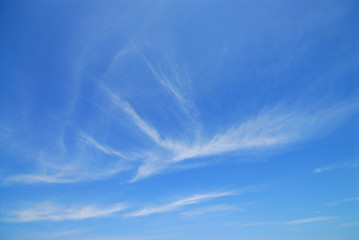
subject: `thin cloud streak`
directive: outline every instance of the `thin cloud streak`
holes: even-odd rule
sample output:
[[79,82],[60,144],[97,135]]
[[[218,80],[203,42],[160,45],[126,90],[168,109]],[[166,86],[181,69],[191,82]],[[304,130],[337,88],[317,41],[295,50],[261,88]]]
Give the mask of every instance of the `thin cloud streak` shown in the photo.
[[11,176],[5,179],[4,183],[22,183],[26,184],[43,183],[72,183],[77,181],[77,179],[68,179],[64,178],[61,176],[52,175],[34,174],[21,174],[19,175]]
[[244,224],[236,225],[236,227],[242,228],[249,227],[262,226],[266,225],[270,225],[274,223],[275,222],[255,222],[257,223],[252,223]]
[[325,206],[333,206],[341,204],[348,202],[357,201],[359,201],[359,196],[351,198],[350,198],[337,201],[325,204]]
[[276,221],[258,222],[239,224],[231,224],[234,225],[236,227],[244,228],[245,227],[253,227],[271,225],[296,225],[312,223],[325,221],[332,220],[338,217],[334,216],[318,216],[320,217],[315,217],[303,219],[298,219],[287,221],[282,222]]
[[118,162],[110,166],[103,169],[97,169],[90,167],[89,169],[84,162],[80,162],[63,166],[59,166],[55,165],[49,168],[45,166],[45,170],[41,172],[34,174],[20,174],[7,177],[3,180],[3,184],[10,184],[17,183],[26,184],[49,183],[47,184],[54,183],[58,184],[69,183],[82,182],[89,181],[93,181],[109,177],[123,171],[128,170],[129,167],[123,165],[122,163]]
[[[147,66],[154,76],[157,81],[172,95],[178,104],[185,113],[189,119],[193,120],[191,116],[192,115],[189,109],[190,109],[194,108],[189,106],[193,106],[193,104],[189,104],[189,102],[179,90],[179,89],[172,84],[167,76],[165,76],[161,68],[160,68],[158,72],[153,65],[144,54],[143,52],[132,39],[128,36],[127,36],[131,43],[133,47],[143,59]],[[173,71],[174,69],[173,65],[171,63],[171,68],[175,75],[175,79],[179,78],[179,73],[178,75],[177,71]]]
[[57,232],[50,232],[38,233],[28,234],[25,236],[21,236],[16,239],[62,239],[67,238],[67,239],[71,236],[72,239],[74,239],[74,236],[77,236],[83,233],[89,232],[91,230],[87,229],[80,229],[76,230],[73,230]]
[[349,227],[358,226],[359,225],[359,221],[355,222],[351,222],[338,225],[336,226],[339,227]]
[[169,234],[166,234],[162,235],[155,235],[137,236],[130,236],[112,235],[108,235],[97,237],[87,237],[89,236],[82,238],[76,238],[76,240],[150,240],[165,239],[169,239],[173,237],[174,236]]
[[166,149],[174,149],[175,147],[174,143],[172,141],[168,140],[163,140],[157,130],[148,123],[143,119],[142,119],[131,105],[127,102],[123,100],[106,86],[102,85],[102,89],[106,92],[112,103],[123,111],[133,120],[135,125],[145,134],[156,143],[162,147]]
[[145,216],[158,213],[162,213],[166,212],[173,211],[183,206],[196,204],[203,201],[221,197],[235,195],[235,192],[220,192],[218,193],[198,194],[191,197],[181,199],[165,205],[154,207],[149,207],[141,209],[141,210],[125,214],[125,217],[136,217]]
[[129,169],[125,167],[117,167],[115,166],[99,172],[95,172],[94,170],[83,173],[83,171],[79,168],[75,170],[71,171],[64,171],[60,170],[55,174],[41,174],[43,173],[35,174],[21,174],[12,176],[5,178],[3,182],[4,184],[15,183],[29,184],[44,183],[59,183],[57,184],[66,183],[73,183],[80,182],[93,181],[105,178],[116,174],[123,171]]
[[127,207],[124,203],[119,203],[110,207],[103,208],[90,205],[77,207],[65,208],[49,203],[43,203],[31,208],[12,212],[11,217],[2,220],[8,222],[22,222],[45,221],[55,221],[74,220],[78,220],[92,218],[104,217],[125,210]]
[[328,216],[330,217],[325,216],[317,217],[302,219],[293,220],[285,222],[282,222],[282,224],[293,225],[303,224],[317,222],[331,220],[337,218],[334,216]]
[[112,148],[102,145],[99,143],[92,137],[84,132],[81,132],[80,135],[87,143],[100,151],[101,151],[109,155],[114,155],[122,158],[126,158],[127,157],[123,154],[117,151],[112,149]]
[[182,216],[187,216],[191,217],[192,216],[196,216],[208,214],[221,212],[230,211],[236,211],[237,209],[236,207],[228,205],[223,205],[215,205],[199,208],[198,208],[194,210],[188,211],[181,213]]
[[315,173],[317,174],[325,172],[335,170],[335,169],[352,168],[359,167],[359,162],[357,161],[353,161],[355,162],[338,163],[331,164],[326,166],[313,169],[313,173]]

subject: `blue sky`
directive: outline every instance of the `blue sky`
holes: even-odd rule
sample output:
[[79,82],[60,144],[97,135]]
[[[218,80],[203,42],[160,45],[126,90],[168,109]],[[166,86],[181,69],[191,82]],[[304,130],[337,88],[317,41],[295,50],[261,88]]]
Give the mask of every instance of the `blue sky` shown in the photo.
[[353,240],[359,236],[359,55],[358,1],[46,1],[1,1],[1,56],[0,235],[2,239],[141,240],[151,239],[262,240],[300,239]]

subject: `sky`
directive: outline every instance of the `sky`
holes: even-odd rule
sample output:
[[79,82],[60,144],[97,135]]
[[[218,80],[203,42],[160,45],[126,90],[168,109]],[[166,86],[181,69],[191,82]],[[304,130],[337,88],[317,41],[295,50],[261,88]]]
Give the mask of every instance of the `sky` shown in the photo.
[[181,1],[63,0],[49,1],[1,0],[0,17],[0,85],[0,238],[10,240],[161,240],[297,240],[353,240],[359,237],[359,17],[359,1],[226,1]]

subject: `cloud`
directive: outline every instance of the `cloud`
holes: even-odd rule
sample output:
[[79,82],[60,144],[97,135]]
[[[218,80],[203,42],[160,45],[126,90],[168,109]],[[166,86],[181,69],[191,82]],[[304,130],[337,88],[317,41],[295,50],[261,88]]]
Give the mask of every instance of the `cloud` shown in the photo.
[[95,140],[94,138],[82,131],[81,130],[80,135],[87,143],[95,148],[100,151],[106,154],[111,155],[117,156],[122,158],[126,158],[126,156],[118,151],[112,149],[112,148],[102,145]]
[[145,216],[158,213],[162,213],[166,212],[173,211],[183,206],[196,204],[203,201],[221,197],[235,195],[235,192],[219,192],[219,193],[197,194],[190,197],[185,198],[175,201],[171,203],[160,206],[148,207],[142,209],[134,212],[131,212],[127,214],[124,215],[127,217],[134,217]]
[[20,174],[7,177],[4,179],[3,184],[7,184],[20,183],[25,184],[48,183],[55,183],[59,184],[64,183],[71,183],[87,181],[93,181],[109,177],[123,171],[128,170],[128,167],[119,162],[106,167],[102,167],[98,169],[94,167],[86,165],[86,163],[80,162],[79,163],[69,164],[63,167],[59,166],[54,166],[50,168],[42,167],[46,168],[42,172],[34,174]]
[[47,154],[42,153],[36,158],[36,162],[41,170],[37,173],[31,174],[21,174],[10,176],[4,179],[4,184],[15,183],[23,183],[27,184],[40,183],[70,183],[75,182],[83,176],[80,173],[75,177],[72,176],[73,174],[78,172],[79,167],[79,163],[64,163],[58,162],[53,158],[47,158]]
[[[129,169],[128,157],[121,153],[109,147],[99,144],[94,138],[82,131],[75,131],[77,135],[75,145],[77,150],[73,153],[69,153],[58,149],[54,151],[44,150],[39,152],[34,158],[37,168],[32,173],[26,174],[20,174],[9,176],[4,178],[3,183],[6,184],[20,183],[24,184],[47,183],[70,183],[86,181],[92,181],[102,179],[111,176]],[[94,157],[91,151],[89,151],[88,146],[94,148],[104,154],[105,158]]]
[[132,46],[137,52],[141,57],[146,64],[149,70],[150,70],[154,77],[171,96],[175,99],[177,103],[189,119],[193,121],[193,116],[197,114],[197,110],[194,105],[185,95],[180,89],[177,85],[184,82],[188,82],[188,75],[182,76],[177,69],[174,64],[167,59],[167,64],[169,65],[168,69],[169,69],[172,76],[168,76],[164,73],[163,69],[159,66],[157,68],[153,65],[134,41],[131,37],[127,36],[130,41]]
[[359,104],[346,104],[342,103],[332,107],[320,110],[309,109],[303,110],[283,110],[283,108],[278,106],[262,112],[255,117],[244,122],[238,126],[230,127],[223,133],[219,133],[209,138],[199,138],[199,140],[179,141],[172,139],[167,139],[163,142],[158,134],[155,140],[163,146],[165,145],[171,156],[166,155],[164,161],[159,155],[155,161],[144,162],[139,168],[136,175],[132,181],[135,181],[159,172],[171,165],[188,159],[192,159],[201,157],[214,156],[233,152],[258,151],[262,151],[266,149],[282,147],[305,139],[323,131],[340,122],[358,108]]
[[151,235],[147,234],[144,236],[131,236],[113,235],[106,235],[95,237],[89,237],[89,236],[78,238],[77,236],[76,240],[151,240],[164,239],[168,239],[173,238],[174,235],[170,234],[155,235]]
[[331,220],[336,218],[337,217],[329,216],[322,216],[320,217],[314,217],[310,218],[302,219],[293,220],[285,222],[282,222],[282,224],[293,225],[303,224],[317,222]]
[[320,173],[331,170],[338,168],[338,165],[336,164],[332,164],[324,167],[316,168],[312,171],[315,173]]
[[[232,126],[223,131],[210,136],[197,135],[193,138],[180,139],[172,136],[163,137],[151,123],[142,118],[131,104],[123,99],[103,83],[98,83],[99,88],[110,101],[111,108],[128,116],[132,123],[155,144],[148,149],[138,149],[134,152],[123,154],[122,152],[101,144],[85,132],[79,134],[83,144],[91,146],[109,156],[118,157],[123,160],[131,158],[140,152],[141,156],[134,157],[142,162],[140,164],[117,162],[106,165],[102,164],[100,168],[96,165],[99,161],[92,162],[87,160],[92,158],[89,153],[83,152],[77,154],[87,161],[80,161],[76,155],[71,157],[77,159],[70,164],[71,168],[63,169],[57,167],[49,169],[42,167],[46,171],[29,174],[22,174],[6,178],[6,182],[29,183],[45,182],[50,183],[67,183],[100,179],[134,167],[136,172],[130,182],[134,182],[152,175],[182,167],[178,164],[191,159],[193,164],[201,158],[217,156],[234,152],[246,154],[250,151],[261,151],[279,148],[310,138],[338,124],[358,109],[359,104],[355,102],[342,102],[330,107],[322,108],[317,107],[305,108],[294,107],[290,109],[280,105],[262,111],[256,115],[237,125]],[[339,167],[336,165],[331,165],[326,167],[314,169],[315,174]],[[358,164],[348,164],[344,166],[353,167]],[[206,161],[201,160],[201,165],[206,165]],[[89,165],[96,163],[93,167]]]
[[339,227],[347,227],[358,226],[359,225],[359,221],[357,222],[351,222],[338,225],[336,226]]
[[257,226],[270,225],[274,223],[275,222],[257,222],[255,223],[251,223],[236,225],[236,227],[244,228],[245,227],[252,227]]
[[77,207],[65,208],[49,203],[43,203],[31,208],[15,211],[7,218],[2,220],[9,222],[22,222],[45,221],[55,221],[74,220],[78,220],[92,218],[104,217],[124,210],[127,208],[125,204],[121,203],[108,207],[97,207],[92,205],[82,206]]
[[358,107],[359,104],[352,105],[339,105],[326,109],[318,111],[298,110],[283,110],[283,107],[278,106],[268,110],[263,111],[255,118],[250,119],[236,127],[229,128],[226,132],[216,135],[206,142],[197,144],[186,149],[188,151],[181,151],[174,159],[174,161],[180,161],[186,159],[200,156],[213,155],[246,149],[266,148],[275,146],[279,146],[295,142],[311,135],[324,126],[337,121],[344,116]]
[[335,169],[352,168],[359,167],[359,162],[357,161],[353,162],[337,163],[331,164],[326,166],[313,169],[313,173],[317,173],[316,174],[325,172],[335,170]]
[[20,175],[11,176],[6,178],[4,182],[7,183],[23,183],[27,184],[40,183],[70,183],[78,181],[76,180],[78,179],[65,178],[61,176],[57,175],[53,175],[33,174],[18,174]]
[[59,173],[54,175],[48,174],[21,174],[8,177],[4,179],[4,184],[17,183],[27,184],[46,183],[71,183],[89,181],[93,181],[105,178],[118,173],[126,169],[124,168],[114,168],[112,169],[104,170],[99,173],[91,172],[82,173],[80,169],[76,170],[77,171]]
[[116,94],[103,84],[102,83],[101,87],[105,92],[107,96],[115,106],[125,113],[132,119],[134,124],[146,135],[156,143],[162,147],[166,149],[171,149],[175,148],[175,144],[170,140],[163,140],[157,130],[153,127],[147,122],[139,116],[139,115],[131,105],[131,104],[123,100]]
[[89,232],[91,230],[87,229],[76,229],[78,230],[73,230],[54,232],[49,232],[29,233],[23,236],[20,236],[16,239],[66,239],[64,238],[68,239],[70,236],[73,240],[75,235],[76,236],[77,236],[83,233]]
[[224,205],[222,204],[220,205],[216,205],[208,206],[200,208],[195,209],[190,211],[188,211],[181,213],[181,215],[186,216],[195,216],[202,215],[219,212],[230,211],[236,211],[237,209],[236,207],[228,205]]
[[257,226],[274,225],[295,225],[311,223],[325,221],[331,220],[336,218],[338,217],[332,216],[318,216],[320,217],[315,217],[303,219],[299,219],[281,222],[280,221],[276,221],[258,222],[251,223],[237,224],[231,224],[234,225],[236,227],[253,227]]
[[333,206],[341,204],[348,202],[355,201],[359,201],[359,196],[357,197],[355,197],[341,200],[325,204],[325,206]]
[[[261,152],[281,148],[317,136],[339,124],[359,108],[359,104],[356,100],[341,102],[331,106],[315,103],[310,107],[299,104],[287,107],[284,103],[265,108],[248,118],[228,126],[223,126],[220,131],[215,129],[210,135],[198,119],[192,118],[191,127],[185,135],[181,137],[170,135],[168,131],[160,131],[148,120],[135,109],[136,105],[124,100],[119,93],[111,88],[103,81],[95,81],[96,91],[100,91],[100,101],[105,95],[106,103],[98,101],[100,105],[105,103],[104,108],[110,108],[112,113],[125,115],[130,123],[146,136],[140,140],[144,142],[148,140],[152,143],[143,147],[136,147],[129,152],[123,153],[121,147],[111,143],[111,147],[103,144],[85,132],[79,131],[80,141],[83,145],[90,146],[107,155],[106,157],[117,157],[123,160],[137,159],[136,163],[120,163],[119,161],[101,165],[99,160],[87,161],[94,158],[89,151],[87,154],[84,146],[76,146],[76,154],[69,156],[58,151],[50,152],[47,156],[60,156],[57,158],[70,159],[72,168],[62,169],[57,167],[47,168],[40,164],[39,170],[28,174],[21,174],[7,177],[5,182],[30,183],[42,182],[47,183],[67,183],[100,179],[128,169],[136,169],[130,182],[134,182],[169,170],[206,165],[210,160],[204,158],[234,153],[247,154],[251,152]],[[110,64],[109,68],[113,67],[114,63],[127,52],[135,50],[140,56],[162,87],[173,97],[187,115],[196,115],[197,108],[186,96],[186,89],[182,89],[179,83],[183,81],[178,69],[168,60],[168,71],[152,63],[148,59],[133,41],[129,38],[133,46],[119,52]],[[314,169],[315,174],[341,167],[335,164],[321,168]],[[191,164],[185,165],[179,163],[192,160]],[[166,72],[171,72],[173,76],[167,77]],[[195,163],[201,161],[199,165]]]

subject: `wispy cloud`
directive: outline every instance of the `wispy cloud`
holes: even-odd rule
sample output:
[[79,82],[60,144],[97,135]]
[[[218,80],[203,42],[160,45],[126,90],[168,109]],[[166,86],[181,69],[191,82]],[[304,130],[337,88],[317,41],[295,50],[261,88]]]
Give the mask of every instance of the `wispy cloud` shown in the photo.
[[[80,132],[80,139],[86,146],[90,146],[109,156],[125,159],[130,159],[140,152],[142,156],[136,159],[141,162],[124,166],[118,162],[97,168],[100,164],[86,160],[80,161],[79,159],[92,158],[91,153],[84,152],[82,146],[76,148],[77,153],[71,156],[54,151],[47,155],[51,156],[55,155],[67,159],[71,159],[68,169],[41,167],[36,171],[30,173],[7,177],[5,182],[32,183],[42,182],[47,183],[67,183],[91,180],[113,175],[126,169],[136,169],[132,178],[128,181],[133,182],[169,170],[185,168],[178,163],[191,159],[193,163],[186,166],[199,166],[196,162],[201,158],[200,166],[206,165],[209,160],[204,158],[233,153],[242,153],[266,151],[275,148],[280,148],[318,135],[322,132],[330,129],[344,120],[359,108],[359,103],[355,100],[343,102],[330,106],[322,104],[315,104],[311,107],[302,106],[299,104],[295,106],[287,106],[283,103],[272,107],[265,108],[245,120],[240,121],[229,126],[224,126],[219,130],[214,129],[210,135],[197,119],[191,118],[193,127],[183,136],[179,137],[171,135],[166,131],[162,131],[136,109],[137,104],[132,104],[131,100],[127,101],[122,98],[121,92],[117,91],[107,85],[105,81],[95,80],[96,91],[100,91],[101,99],[105,96],[105,101],[98,104],[105,104],[104,108],[110,108],[112,113],[121,114],[134,126],[147,137],[140,140],[144,142],[148,140],[154,143],[140,149],[135,147],[130,153],[114,143],[109,146],[100,142],[85,132]],[[188,116],[196,115],[196,107],[186,95],[186,89],[181,88],[179,83],[184,81],[180,72],[176,66],[167,59],[168,68],[153,64],[130,37],[131,46],[120,51],[114,58],[109,67],[110,69],[118,59],[130,52],[137,52],[155,78],[161,85],[176,101]],[[335,164],[312,170],[317,173],[343,167]],[[167,76],[167,72],[171,72],[172,76]],[[346,167],[359,166],[354,164]]]
[[302,219],[298,219],[287,221],[276,221],[256,222],[250,223],[234,224],[230,224],[233,226],[242,228],[247,227],[253,227],[271,225],[295,225],[313,223],[318,222],[331,220],[336,218],[338,217],[332,216],[318,216],[320,217],[315,217]]
[[95,140],[94,138],[82,131],[81,130],[80,135],[87,143],[100,151],[101,151],[109,155],[114,155],[122,158],[126,158],[126,156],[118,151],[114,150],[110,147],[102,145]]
[[132,119],[134,124],[145,134],[156,143],[162,147],[167,149],[171,149],[175,148],[175,144],[170,140],[163,140],[157,130],[142,118],[139,115],[131,105],[131,104],[125,101],[103,84],[102,83],[101,87],[106,93],[114,105],[118,107],[119,109],[123,111]]
[[228,211],[235,211],[238,209],[234,206],[221,204],[219,205],[213,205],[195,209],[190,211],[188,211],[181,213],[181,215],[186,216],[195,216],[208,214],[213,213]]
[[237,224],[234,226],[242,228],[249,227],[262,226],[266,225],[270,225],[274,223],[275,222],[257,222],[253,223],[241,224],[237,225]]
[[89,237],[89,236],[81,238],[75,238],[78,240],[149,240],[166,239],[173,238],[173,235],[171,234],[164,234],[162,235],[152,235],[136,236],[132,236],[114,235],[108,235],[96,237]]
[[325,166],[313,169],[313,173],[321,173],[338,169],[349,168],[359,167],[359,162],[357,161],[355,161],[353,162],[335,163]]
[[97,169],[96,170],[96,166],[90,166],[82,161],[71,164],[64,164],[63,166],[55,164],[50,167],[45,166],[41,166],[43,169],[37,173],[31,174],[20,174],[7,177],[3,179],[3,184],[8,184],[19,183],[26,184],[49,183],[71,183],[87,181],[93,181],[101,179],[112,176],[118,173],[123,171],[128,170],[128,167],[121,162],[117,162],[104,167],[102,166]]
[[14,222],[22,222],[45,221],[53,221],[74,220],[78,220],[82,219],[104,217],[124,210],[127,208],[125,204],[121,203],[108,207],[99,207],[91,205],[75,207],[65,208],[49,203],[43,203],[28,209],[20,210],[12,212],[8,218],[3,219],[3,221]]
[[174,163],[189,159],[208,156],[213,156],[233,152],[253,150],[262,150],[274,147],[279,147],[302,140],[311,136],[319,131],[323,131],[323,128],[338,124],[342,120],[346,118],[349,114],[358,108],[358,104],[341,104],[319,111],[301,110],[296,110],[286,111],[278,107],[262,112],[255,118],[247,121],[235,127],[230,127],[224,133],[220,133],[208,139],[204,138],[194,141],[178,141],[171,139],[165,140],[166,145],[159,141],[162,145],[165,145],[170,152],[171,156],[166,155],[166,160],[161,160],[161,156],[159,156],[156,164],[146,162],[138,168],[137,174],[133,180],[137,180],[159,172],[163,169]]
[[56,232],[42,232],[29,234],[29,233],[24,236],[20,236],[17,238],[15,239],[62,239],[66,238],[67,239],[71,236],[72,238],[81,234],[90,231],[86,229],[79,229],[77,230],[60,231]]
[[[99,143],[92,137],[84,132],[76,130],[75,133],[77,133],[75,147],[76,145],[76,151],[70,153],[57,149],[50,151],[46,149],[40,152],[35,156],[33,158],[36,168],[32,173],[19,174],[6,177],[2,180],[4,184],[22,183],[23,184],[46,183],[71,183],[85,181],[92,181],[102,179],[111,176],[129,169],[128,158],[123,154]],[[95,158],[89,148],[89,147],[97,150],[105,156],[108,156],[105,161],[101,158]]]
[[336,202],[326,203],[325,206],[333,206],[341,204],[348,202],[357,201],[359,201],[359,196],[351,198],[349,198],[341,200],[335,201]]
[[146,64],[149,70],[150,70],[154,77],[171,96],[175,99],[177,103],[189,119],[193,120],[193,115],[197,115],[197,111],[193,104],[185,95],[183,91],[182,92],[178,86],[175,86],[179,84],[179,83],[188,82],[188,75],[181,76],[172,62],[167,59],[168,68],[171,72],[171,76],[166,75],[163,70],[160,66],[155,67],[155,65],[151,63],[142,50],[135,42],[131,37],[127,35],[127,36],[130,41],[132,46],[137,52],[141,57]]
[[120,172],[125,170],[126,168],[119,167],[119,168],[114,167],[113,169],[107,169],[100,172],[91,172],[89,171],[82,174],[80,168],[75,171],[66,171],[60,172],[54,175],[45,173],[33,174],[22,174],[11,176],[5,178],[3,183],[5,184],[20,183],[25,184],[48,183],[71,183],[80,182],[93,181],[105,178],[116,174]]
[[168,204],[163,205],[159,206],[147,207],[137,211],[125,214],[126,217],[136,217],[145,216],[158,213],[162,213],[171,211],[176,210],[181,207],[183,206],[196,204],[203,201],[221,197],[235,195],[235,192],[219,192],[219,193],[197,194],[193,196],[181,199]]
[[[112,175],[130,168],[136,168],[136,173],[130,181],[133,182],[164,171],[168,169],[174,169],[179,163],[189,159],[198,161],[198,158],[216,156],[233,152],[263,151],[273,148],[277,148],[306,139],[325,129],[329,129],[336,125],[358,109],[359,104],[345,102],[326,108],[313,107],[308,109],[294,108],[290,110],[282,106],[278,106],[262,111],[256,116],[212,136],[198,136],[194,138],[181,139],[171,136],[163,137],[151,123],[142,118],[131,104],[126,101],[104,84],[99,83],[99,88],[110,101],[111,106],[119,112],[124,113],[139,130],[155,143],[155,147],[148,149],[139,149],[142,154],[139,164],[125,165],[117,161],[112,164],[98,166],[87,167],[94,162],[84,161],[78,161],[82,158],[92,158],[85,152],[81,152],[74,156],[69,156],[77,160],[65,164],[61,163],[56,167],[42,167],[38,173],[22,174],[7,177],[5,182],[30,183],[44,182],[49,183],[66,183],[93,180]],[[83,143],[92,147],[107,155],[125,159],[136,154],[132,152],[124,154],[119,150],[115,150],[111,147],[103,145],[85,132],[79,132]],[[313,171],[317,173],[340,167],[336,164],[316,169]],[[353,167],[359,165],[355,163],[345,165],[345,167]],[[69,159],[68,155],[63,155],[65,159]],[[201,159],[201,165],[206,163]],[[67,170],[62,168],[68,166]]]
[[323,166],[325,167],[316,168],[312,171],[315,173],[320,173],[331,170],[338,168],[338,165],[336,164],[330,164],[332,165]]
[[350,222],[338,225],[336,226],[339,227],[347,227],[358,226],[359,225],[359,221],[355,222]]
[[70,176],[75,172],[76,172],[79,167],[78,163],[72,162],[74,163],[60,163],[52,158],[47,158],[47,154],[42,153],[35,159],[37,164],[38,164],[40,169],[38,173],[26,174],[21,174],[10,176],[4,179],[4,184],[15,183],[24,183],[28,184],[39,183],[70,183],[78,181],[77,177],[82,177],[78,175],[74,178]]
[[281,223],[283,224],[294,225],[310,223],[324,221],[331,220],[337,218],[334,216],[321,216],[319,217],[315,217],[303,219],[299,219],[283,222]]
[[13,176],[12,176],[5,178],[4,182],[7,183],[22,183],[26,184],[41,183],[72,183],[77,181],[77,179],[69,178],[64,178],[63,176],[59,175],[36,174],[35,174],[21,174]]

